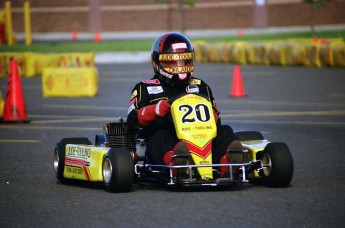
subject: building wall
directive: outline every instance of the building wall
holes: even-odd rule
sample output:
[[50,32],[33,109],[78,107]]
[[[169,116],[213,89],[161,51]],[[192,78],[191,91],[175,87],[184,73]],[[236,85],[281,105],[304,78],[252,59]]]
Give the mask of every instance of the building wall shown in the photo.
[[[31,19],[33,32],[47,33],[54,32],[69,32],[73,29],[83,32],[89,32],[93,30],[97,30],[105,32],[126,31],[165,30],[178,30],[181,26],[177,3],[178,0],[169,0],[173,3],[170,7],[166,4],[157,4],[152,0],[49,0],[31,0]],[[250,28],[255,27],[254,0],[196,0],[196,4],[192,7],[184,6],[185,24],[185,29],[217,29],[240,28]],[[333,0],[324,7],[314,10],[313,14],[310,6],[302,3],[302,0],[266,0],[266,12],[267,16],[266,23],[267,26],[290,26],[309,25],[313,19],[315,25],[334,24],[345,24],[345,0]],[[26,0],[11,0],[12,10],[13,27],[15,32],[24,32],[23,11],[23,5]],[[99,3],[99,23],[90,23],[91,12],[95,13],[95,9],[90,10],[91,1],[95,1]],[[4,9],[4,0],[0,4],[1,9]]]

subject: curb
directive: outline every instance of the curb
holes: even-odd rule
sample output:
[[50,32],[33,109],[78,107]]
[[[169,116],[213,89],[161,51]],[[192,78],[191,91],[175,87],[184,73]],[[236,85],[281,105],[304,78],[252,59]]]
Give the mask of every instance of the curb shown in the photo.
[[95,64],[109,64],[134,63],[138,63],[149,62],[150,60],[150,52],[121,52],[113,53],[110,52],[106,53],[96,53],[95,56]]

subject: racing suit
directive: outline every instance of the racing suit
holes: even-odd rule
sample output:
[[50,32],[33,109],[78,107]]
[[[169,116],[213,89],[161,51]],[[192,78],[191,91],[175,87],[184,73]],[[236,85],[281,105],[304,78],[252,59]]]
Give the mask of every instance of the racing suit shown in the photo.
[[[146,157],[151,163],[158,164],[162,164],[164,155],[167,151],[171,151],[179,140],[176,135],[173,123],[169,118],[159,118],[147,126],[141,126],[138,119],[138,111],[143,107],[157,103],[162,100],[166,100],[173,97],[187,92],[188,88],[192,88],[193,91],[204,95],[209,98],[209,99],[213,105],[215,116],[217,120],[217,136],[213,141],[212,148],[213,146],[213,162],[218,163],[222,155],[224,155],[228,145],[235,139],[235,135],[231,127],[226,125],[221,125],[219,113],[216,107],[216,103],[210,88],[203,80],[193,77],[192,76],[187,84],[172,86],[162,81],[156,76],[148,80],[144,80],[135,85],[132,91],[129,103],[127,121],[129,130],[133,134],[137,134],[140,128],[140,137],[145,139],[146,143]],[[192,87],[188,86],[193,85]]]

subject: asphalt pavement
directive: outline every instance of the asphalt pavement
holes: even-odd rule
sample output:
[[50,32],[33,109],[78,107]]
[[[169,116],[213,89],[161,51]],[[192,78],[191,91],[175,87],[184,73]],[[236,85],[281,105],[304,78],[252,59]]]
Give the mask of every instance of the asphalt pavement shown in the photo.
[[[149,78],[153,73],[149,62],[130,64],[97,64],[99,75],[99,91],[96,97],[62,98],[42,98],[41,77],[23,78],[22,81],[28,115],[31,122],[27,124],[0,124],[0,227],[187,227],[337,227],[341,228],[345,226],[345,181],[343,177],[345,156],[344,150],[345,146],[345,68],[321,68],[258,66],[241,66],[241,70],[246,96],[239,98],[233,98],[229,95],[234,65],[224,64],[197,64],[195,75],[207,81],[213,89],[222,117],[222,123],[231,125],[235,131],[248,130],[258,130],[270,141],[281,141],[288,144],[294,159],[295,170],[291,185],[286,188],[269,188],[247,184],[236,188],[224,190],[210,189],[205,190],[177,191],[162,187],[135,185],[129,193],[118,194],[105,192],[103,186],[80,183],[65,185],[58,182],[53,172],[53,150],[57,142],[63,137],[87,137],[94,143],[94,136],[102,130],[103,123],[126,115],[131,90],[138,81]],[[0,91],[6,90],[6,78],[0,78]]]

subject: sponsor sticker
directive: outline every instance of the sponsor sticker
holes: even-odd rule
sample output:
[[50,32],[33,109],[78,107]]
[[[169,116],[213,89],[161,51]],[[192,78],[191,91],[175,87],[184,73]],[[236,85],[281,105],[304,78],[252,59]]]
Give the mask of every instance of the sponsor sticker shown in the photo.
[[199,85],[201,85],[201,80],[197,79],[191,79],[190,82],[190,84]]
[[164,68],[164,72],[165,71],[172,74],[185,73],[189,73],[194,71],[194,66],[180,66],[175,67],[170,67]]
[[83,174],[83,169],[81,167],[67,166],[66,165],[66,170],[67,172],[79,175]]
[[91,148],[85,147],[74,146],[70,146],[66,152],[66,156],[70,157],[85,158],[89,158],[91,155]]
[[151,87],[147,87],[148,93],[151,94],[158,94],[163,92],[163,90],[162,86],[149,86]]
[[186,60],[190,60],[194,58],[193,52],[189,52],[187,53],[182,53],[166,54],[160,54],[159,57],[159,61],[175,61]]
[[160,74],[170,79],[174,76],[165,72],[161,69],[160,70]]
[[199,87],[195,85],[188,85],[186,88],[186,92],[189,93],[199,93]]
[[185,43],[173,43],[172,46],[172,50],[183,49],[187,49],[187,44]]
[[160,81],[157,79],[153,79],[151,80],[143,80],[142,82],[146,84],[160,84]]
[[137,98],[135,98],[131,100],[128,107],[128,111],[127,114],[129,114],[134,108],[135,110],[135,105],[137,102]]
[[133,110],[135,109],[135,105],[133,104],[129,106],[128,109],[127,115]]
[[137,98],[135,98],[131,100],[129,104],[129,106],[134,105],[137,103]]

